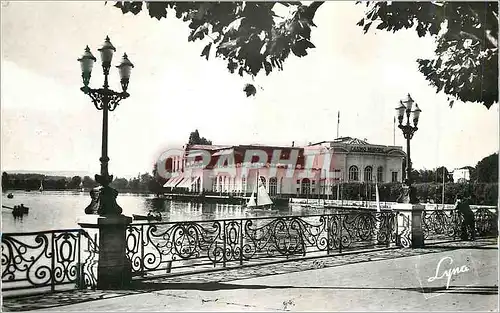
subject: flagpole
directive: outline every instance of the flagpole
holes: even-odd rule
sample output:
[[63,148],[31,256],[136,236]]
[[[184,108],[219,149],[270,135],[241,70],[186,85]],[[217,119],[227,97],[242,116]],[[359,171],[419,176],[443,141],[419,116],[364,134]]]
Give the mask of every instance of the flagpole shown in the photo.
[[342,172],[341,177],[341,187],[340,185],[341,189],[340,194],[341,202],[341,206],[343,206],[343,193],[344,175]]
[[257,183],[256,192],[256,203],[258,207],[258,193],[260,182],[259,172],[257,169],[256,185]]
[[340,111],[338,111],[338,116],[337,131],[337,138],[339,138],[339,131],[340,117]]
[[444,211],[444,205],[445,189],[445,177],[444,166],[443,168],[443,177],[442,179],[443,183],[442,198],[442,205]]
[[377,178],[375,179],[376,185],[375,183],[376,189],[376,200],[377,212],[380,212],[380,198],[379,194],[378,183]]
[[337,183],[337,202],[340,198],[340,186],[341,182]]
[[375,183],[376,191],[375,189],[376,205],[376,211],[375,218],[376,222],[375,229],[375,238],[374,238],[376,243],[378,242],[378,238],[380,230],[380,219],[382,218],[380,212],[380,203],[378,185],[377,176],[375,176]]
[[395,146],[395,126],[396,122],[395,121],[395,117],[393,117],[393,146]]

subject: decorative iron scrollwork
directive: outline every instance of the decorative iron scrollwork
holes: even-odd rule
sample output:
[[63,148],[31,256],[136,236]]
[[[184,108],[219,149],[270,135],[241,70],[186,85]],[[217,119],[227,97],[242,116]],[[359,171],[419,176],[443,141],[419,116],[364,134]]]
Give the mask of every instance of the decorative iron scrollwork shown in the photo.
[[130,224],[127,231],[127,254],[132,263],[134,274],[141,275],[156,271],[167,273],[176,268],[194,268],[208,265],[217,266],[237,266],[258,259],[302,257],[315,253],[329,253],[338,249],[338,253],[347,248],[355,249],[359,246],[371,246],[379,244],[389,244],[396,240],[395,213],[388,212],[357,212],[322,215],[235,219],[192,222],[167,222]]
[[498,236],[498,217],[497,212],[492,212],[486,208],[478,208],[474,214],[476,230],[477,236]]
[[[57,285],[72,283],[82,288],[92,284],[89,274],[85,269],[88,259],[82,263],[82,253],[81,248],[82,238],[87,233],[83,230],[58,230],[35,233],[7,233],[2,235],[2,290],[7,290],[23,288],[32,288],[50,286],[53,291]],[[82,278],[88,282],[82,285]]]
[[[462,238],[462,228],[461,226],[464,221],[463,216],[456,210],[451,210],[425,210],[423,213],[423,224],[424,238],[432,240],[451,239]],[[475,227],[476,235],[481,237],[488,236],[496,236],[498,233],[498,227],[497,214],[486,208],[479,208],[474,212]]]
[[120,101],[129,97],[129,94],[126,92],[116,92],[112,90],[108,89],[102,88],[95,89],[87,87],[82,87],[81,90],[88,95],[91,99],[94,105],[98,110],[102,110],[106,104],[109,111],[114,111],[119,104]]

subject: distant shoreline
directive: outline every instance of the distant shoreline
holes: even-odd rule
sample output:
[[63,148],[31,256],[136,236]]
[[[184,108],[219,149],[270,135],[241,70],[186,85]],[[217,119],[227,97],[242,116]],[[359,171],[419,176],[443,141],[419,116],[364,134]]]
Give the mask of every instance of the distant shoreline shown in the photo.
[[[84,188],[84,190],[82,191],[78,189],[44,189],[41,193],[48,191],[61,191],[74,192],[89,193],[92,188]],[[116,190],[120,193],[125,193],[146,194],[156,194],[150,191],[139,190],[127,189],[118,189]],[[28,192],[33,192],[40,193],[39,189],[28,190],[21,188],[10,188],[8,189],[2,189],[2,193],[7,193],[15,191]]]

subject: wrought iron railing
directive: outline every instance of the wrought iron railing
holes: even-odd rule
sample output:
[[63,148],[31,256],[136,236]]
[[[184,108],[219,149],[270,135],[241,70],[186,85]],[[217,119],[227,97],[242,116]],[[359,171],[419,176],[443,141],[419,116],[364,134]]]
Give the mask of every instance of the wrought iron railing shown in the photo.
[[2,233],[2,292],[8,291],[37,288],[43,290],[56,291],[56,286],[69,285],[80,288],[95,286],[96,280],[94,265],[97,252],[95,242],[83,229],[66,229],[27,233]]
[[476,232],[477,235],[481,237],[492,236],[498,236],[498,210],[493,210],[486,208],[478,208],[474,213]]
[[[423,226],[424,238],[428,240],[454,240],[462,238],[462,233],[464,230],[462,226],[463,221],[463,217],[457,210],[449,209],[438,209],[434,210],[423,210]],[[497,236],[498,232],[498,216],[496,211],[486,208],[480,208],[474,211],[475,227],[475,233],[477,237],[482,237]]]
[[386,247],[397,242],[396,212],[352,211],[354,212],[304,216],[292,216],[195,221],[130,224],[127,230],[127,254],[132,263],[133,273],[137,276],[145,276],[163,274],[179,274],[196,271],[212,270],[216,268],[236,267],[282,261],[287,259],[319,256],[366,248]]
[[[338,209],[335,213],[304,216],[291,216],[153,223],[133,223],[126,228],[127,254],[132,263],[133,275],[143,277],[161,274],[177,275],[186,273],[277,262],[293,259],[324,256],[369,248],[385,248],[389,246],[410,247],[410,212]],[[36,288],[53,291],[64,285],[73,288],[94,288],[97,284],[97,267],[98,259],[97,234],[91,235],[83,229],[67,229],[28,233],[2,233],[2,292]],[[460,239],[462,216],[455,210],[425,210],[423,214],[423,230],[426,240]],[[496,236],[498,232],[497,212],[486,208],[480,208],[475,211],[476,236]]]

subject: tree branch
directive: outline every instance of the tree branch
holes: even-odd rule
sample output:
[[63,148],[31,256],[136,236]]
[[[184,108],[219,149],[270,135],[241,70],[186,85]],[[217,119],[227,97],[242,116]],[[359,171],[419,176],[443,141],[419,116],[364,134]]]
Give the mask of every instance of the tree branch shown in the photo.
[[486,30],[486,37],[491,44],[495,46],[495,48],[498,48],[498,39],[491,34],[491,30]]
[[325,1],[314,1],[314,2],[310,4],[307,8],[307,14],[308,14],[310,19],[312,20],[313,16],[314,17],[317,10],[324,2]]

